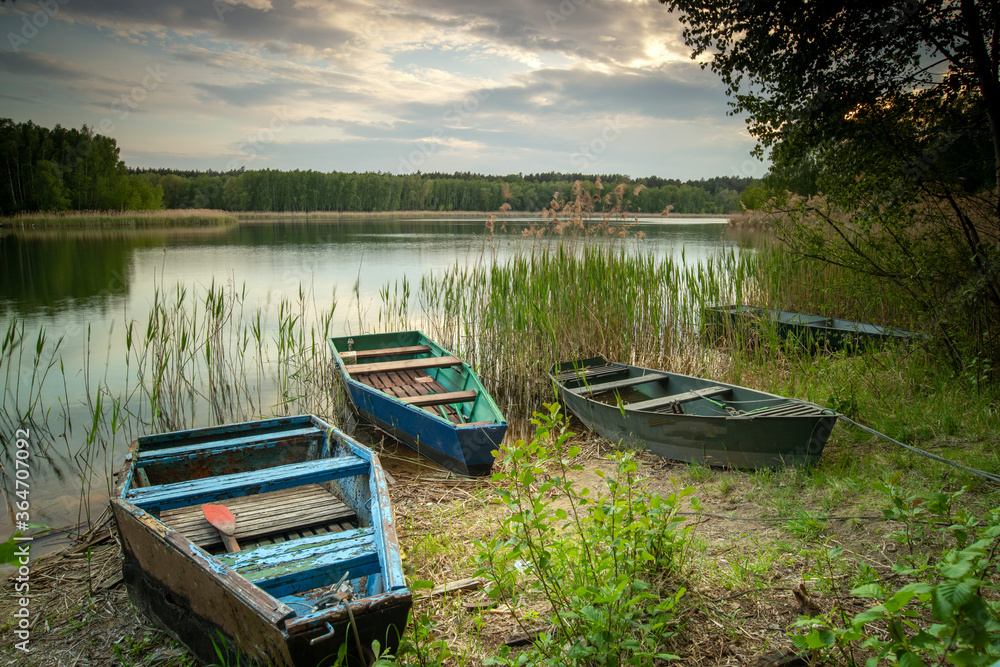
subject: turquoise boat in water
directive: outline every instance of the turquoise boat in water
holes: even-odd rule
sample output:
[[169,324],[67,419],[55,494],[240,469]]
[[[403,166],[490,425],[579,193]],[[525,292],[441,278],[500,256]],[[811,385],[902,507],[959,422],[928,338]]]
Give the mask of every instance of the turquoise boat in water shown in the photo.
[[443,467],[463,475],[472,476],[490,474],[494,461],[494,453],[500,446],[507,429],[507,424],[501,411],[469,365],[419,331],[398,332],[349,336],[328,339],[342,383],[355,414]]

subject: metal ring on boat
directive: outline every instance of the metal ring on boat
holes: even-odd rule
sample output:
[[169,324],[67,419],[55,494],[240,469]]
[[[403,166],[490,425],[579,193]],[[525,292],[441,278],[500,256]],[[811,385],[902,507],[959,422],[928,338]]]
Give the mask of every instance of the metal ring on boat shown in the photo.
[[311,639],[309,642],[310,646],[311,646],[326,640],[334,636],[335,632],[333,627],[328,621],[325,624],[328,631],[327,633],[315,638]]

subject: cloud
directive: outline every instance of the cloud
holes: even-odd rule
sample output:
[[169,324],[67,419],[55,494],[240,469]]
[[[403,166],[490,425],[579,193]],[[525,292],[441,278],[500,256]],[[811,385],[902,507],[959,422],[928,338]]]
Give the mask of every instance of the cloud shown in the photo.
[[204,83],[196,83],[191,85],[202,92],[198,97],[199,101],[208,104],[219,101],[231,106],[244,107],[257,107],[282,102],[287,102],[289,98],[296,97],[301,93],[301,87],[292,82],[277,82],[249,83],[229,86]]
[[15,53],[14,51],[0,51],[0,70],[15,75],[34,78],[55,79],[60,80],[90,78],[91,74],[87,69],[78,65],[47,54],[27,51]]
[[138,38],[170,32],[186,36],[205,35],[215,39],[239,42],[252,48],[266,48],[272,52],[318,52],[342,46],[354,35],[350,27],[339,25],[340,3],[311,4],[294,0],[172,0],[168,2],[135,2],[131,0],[73,0],[71,17],[78,22],[108,30],[118,35]]
[[663,65],[655,69],[631,71],[619,68],[609,71],[594,70],[588,67],[539,70],[520,77],[522,85],[512,86],[496,91],[497,104],[506,106],[513,111],[522,111],[545,115],[590,114],[605,114],[624,111],[657,118],[692,119],[708,115],[723,115],[726,108],[724,99],[719,88],[703,82],[694,82],[688,79],[690,66]]
[[[622,135],[594,163],[615,164],[621,173],[650,173],[659,143],[694,152],[700,140],[706,148],[680,165],[721,158],[753,143],[741,131],[739,119],[728,118],[726,98],[717,78],[688,59],[677,19],[655,0],[425,0],[418,3],[387,0],[181,0],[168,3],[136,3],[129,0],[76,0],[22,54],[0,53],[0,78],[14,115],[73,126],[91,122],[141,82],[146,65],[162,66],[165,82],[142,102],[141,113],[121,120],[117,128],[124,155],[161,156],[173,165],[188,156],[204,163],[216,150],[219,169],[281,109],[282,130],[252,164],[291,168],[400,171],[400,157],[423,152],[424,169],[502,172],[523,161],[514,171],[571,170],[570,161],[604,133],[609,122],[622,125]],[[158,137],[176,136],[162,153],[141,142],[151,127]],[[145,152],[127,152],[123,137],[132,137]]]

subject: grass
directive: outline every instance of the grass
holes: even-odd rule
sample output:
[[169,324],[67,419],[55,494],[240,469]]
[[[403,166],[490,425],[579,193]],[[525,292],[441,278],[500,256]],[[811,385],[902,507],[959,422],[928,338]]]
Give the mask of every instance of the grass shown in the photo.
[[[706,337],[700,324],[703,306],[734,301],[920,328],[908,305],[865,297],[849,275],[797,261],[766,245],[728,250],[706,264],[692,265],[649,257],[626,217],[589,221],[585,203],[555,202],[544,220],[520,238],[521,250],[508,260],[495,261],[489,249],[504,241],[503,216],[493,221],[482,262],[384,289],[379,321],[384,329],[410,327],[411,290],[431,336],[460,350],[515,421],[552,398],[545,372],[551,362],[595,354],[630,363],[690,373],[807,400],[832,407],[903,442],[977,468],[998,471],[1000,392],[944,367],[933,344],[891,346],[859,355],[812,353],[769,337],[722,342]],[[940,493],[948,494],[956,511],[982,517],[1000,504],[995,486],[966,472],[915,455],[840,422],[817,467],[747,472],[671,463],[642,454],[638,472],[654,490],[670,493],[676,479],[693,487],[702,504],[686,553],[687,622],[670,646],[688,664],[745,665],[767,650],[790,647],[801,605],[793,593],[803,587],[822,611],[866,609],[849,591],[864,584],[909,581],[893,569],[908,559],[910,545],[925,561],[937,558],[954,543],[936,534],[917,535],[912,519]],[[269,311],[248,302],[236,287],[213,285],[195,294],[180,288],[158,290],[148,322],[127,322],[128,382],[88,374],[88,443],[78,453],[90,478],[104,484],[111,472],[100,465],[133,433],[309,410],[336,422],[324,341],[334,311],[319,308],[309,290]],[[491,501],[499,482],[454,483],[392,472],[399,482],[392,492],[410,579],[441,583],[474,574],[477,551],[469,536],[490,540],[511,515]],[[506,614],[488,611],[482,592],[418,602],[407,635],[411,648],[399,664],[480,664],[521,626],[533,627],[547,609],[533,602]],[[58,341],[30,335],[14,321],[3,345],[5,427],[25,415],[59,433],[67,390],[60,401],[43,400],[39,387],[66,382]],[[581,475],[608,474],[610,463],[598,454],[614,447],[582,432],[570,442],[583,447]],[[911,512],[909,524],[885,520],[883,512],[895,508],[895,497]],[[496,471],[509,475],[511,468],[500,462]],[[140,662],[124,643],[125,657]]]
[[0,227],[9,226],[21,228],[44,227],[160,227],[174,225],[202,225],[235,223],[238,219],[236,214],[226,211],[214,209],[171,209],[147,211],[78,211],[26,213],[0,218]]

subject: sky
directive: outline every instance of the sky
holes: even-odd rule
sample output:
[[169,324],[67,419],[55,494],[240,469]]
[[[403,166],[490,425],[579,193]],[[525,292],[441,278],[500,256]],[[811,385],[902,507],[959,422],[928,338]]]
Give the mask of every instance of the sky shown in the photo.
[[10,0],[0,5],[0,116],[47,126],[87,127],[116,139],[126,166],[201,170],[262,169],[412,173],[468,171],[483,174],[562,172],[696,179],[727,175],[762,177],[767,167],[749,156],[755,143],[741,118],[728,115],[728,98],[716,76],[689,57],[678,18],[654,0],[51,0]]

